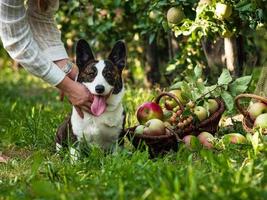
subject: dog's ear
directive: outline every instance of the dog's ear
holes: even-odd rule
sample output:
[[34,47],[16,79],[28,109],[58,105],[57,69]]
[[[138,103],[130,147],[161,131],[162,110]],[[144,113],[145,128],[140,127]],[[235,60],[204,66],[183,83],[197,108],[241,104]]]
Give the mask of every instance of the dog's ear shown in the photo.
[[76,49],[76,63],[78,67],[80,70],[84,68],[86,64],[87,63],[91,60],[93,60],[95,59],[89,44],[83,39],[80,39],[77,44]]
[[108,58],[110,60],[121,70],[125,67],[126,63],[126,47],[124,42],[122,41],[118,41],[114,46]]

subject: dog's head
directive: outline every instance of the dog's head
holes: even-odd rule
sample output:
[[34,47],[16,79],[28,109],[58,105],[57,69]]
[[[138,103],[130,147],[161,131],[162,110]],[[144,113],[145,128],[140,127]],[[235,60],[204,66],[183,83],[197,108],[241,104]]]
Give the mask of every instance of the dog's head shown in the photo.
[[94,96],[94,100],[92,106],[92,111],[96,116],[100,113],[104,112],[106,99],[113,94],[118,94],[122,91],[123,87],[122,76],[122,71],[126,63],[126,48],[124,42],[118,41],[114,46],[112,50],[107,59],[103,60],[96,60],[90,47],[88,43],[84,40],[79,40],[76,47],[76,62],[79,69],[79,73],[77,81],[83,83],[89,90]]

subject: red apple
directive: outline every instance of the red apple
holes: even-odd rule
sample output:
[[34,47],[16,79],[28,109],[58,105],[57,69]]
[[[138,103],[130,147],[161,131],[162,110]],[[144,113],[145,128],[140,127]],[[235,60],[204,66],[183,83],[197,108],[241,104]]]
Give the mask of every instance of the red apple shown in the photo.
[[144,124],[145,123],[149,120],[155,118],[162,120],[163,118],[163,112],[160,106],[157,104],[153,102],[148,102],[144,103],[138,108],[137,113],[137,118],[140,124]]
[[165,126],[163,122],[161,120],[157,119],[151,119],[145,123],[144,134],[149,135],[157,136],[160,135],[164,135],[165,133]]
[[201,106],[196,106],[194,110],[194,114],[196,115],[200,122],[204,120],[208,117],[208,114],[205,108]]
[[223,139],[223,141],[227,143],[238,144],[245,144],[247,141],[245,137],[239,133],[229,133],[231,134],[224,135],[222,139]]
[[254,127],[258,127],[262,128],[266,130],[267,128],[267,113],[266,113],[259,115],[256,119],[254,123]]
[[250,117],[253,121],[261,114],[267,112],[267,105],[261,102],[256,102],[249,106],[248,111]]
[[213,147],[212,140],[214,139],[213,135],[208,132],[202,132],[198,135],[197,139],[198,138],[200,142],[203,146],[204,147],[208,149],[214,148]]
[[199,141],[197,137],[193,135],[188,135],[183,138],[183,142],[184,142],[186,147],[190,150],[198,149],[197,148],[198,145],[199,147]]
[[218,110],[219,106],[218,102],[214,99],[209,99],[207,100],[208,110],[210,114],[212,114],[216,111]]

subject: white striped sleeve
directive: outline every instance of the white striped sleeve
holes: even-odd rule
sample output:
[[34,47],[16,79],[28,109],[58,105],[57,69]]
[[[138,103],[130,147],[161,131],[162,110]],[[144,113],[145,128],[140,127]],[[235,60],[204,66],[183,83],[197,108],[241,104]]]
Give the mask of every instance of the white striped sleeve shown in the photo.
[[34,39],[30,26],[27,20],[26,10],[24,6],[24,0],[0,0],[0,36],[2,41],[5,48],[13,59],[17,61],[27,70],[36,76],[41,78],[52,85],[56,85],[60,83],[65,77],[65,73],[55,64],[48,58],[44,54]]
[[27,13],[28,19],[34,38],[37,42],[42,51],[50,60],[54,61],[68,58],[68,56],[64,46],[61,40],[61,34],[56,25],[54,17],[57,10],[59,6],[59,0],[46,0],[48,3],[48,8],[44,11],[40,10],[37,5],[36,0],[28,0],[28,6]]

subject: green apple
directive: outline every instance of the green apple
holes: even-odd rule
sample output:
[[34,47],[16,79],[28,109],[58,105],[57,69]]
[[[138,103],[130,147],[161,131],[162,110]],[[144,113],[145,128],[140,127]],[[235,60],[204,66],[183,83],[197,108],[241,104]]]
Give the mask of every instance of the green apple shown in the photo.
[[152,20],[157,20],[159,17],[161,13],[159,13],[161,12],[157,10],[153,10],[149,12],[149,18]]
[[247,143],[247,140],[242,134],[238,133],[229,133],[231,134],[224,135],[222,138],[223,142],[227,143],[238,144],[243,144]]
[[170,8],[167,12],[167,19],[168,23],[173,24],[178,24],[182,22],[182,21],[185,17],[185,15],[181,7],[174,7]]
[[265,129],[267,129],[267,113],[263,113],[265,114],[260,114],[256,119],[254,123],[254,127],[259,127]]
[[202,132],[198,135],[197,139],[198,138],[200,142],[203,146],[204,147],[208,149],[214,148],[213,147],[212,141],[214,140],[214,139],[213,135],[211,133],[207,132]]
[[165,125],[162,120],[156,119],[151,119],[145,123],[145,124],[144,132],[143,133],[147,135],[154,135],[152,136],[164,135],[166,130],[165,129]]
[[163,110],[163,120],[165,121],[171,118],[172,114],[173,114],[172,111],[168,110],[164,109],[166,110]]
[[168,98],[167,100],[166,98],[165,105],[166,109],[169,110],[173,110],[177,105],[176,101],[175,101],[172,99]]
[[204,120],[208,117],[208,114],[205,108],[201,106],[196,106],[194,109],[194,114],[196,115],[200,122]]
[[212,1],[210,0],[200,0],[198,4],[201,5],[207,4],[205,5],[211,5],[212,3]]
[[[165,101],[165,106],[168,110],[172,110],[178,106],[179,106],[178,104],[173,98],[167,97]],[[188,102],[187,101],[186,99],[182,97],[182,91],[177,89],[178,90],[172,90],[168,92],[176,96],[179,101],[184,105]]]
[[144,125],[140,125],[136,127],[134,131],[134,134],[143,134],[145,126]]
[[257,117],[263,113],[266,113],[267,111],[267,105],[261,102],[256,102],[249,106],[248,110],[247,110],[251,119],[254,121]]
[[207,101],[207,105],[209,113],[212,114],[216,111],[218,110],[219,106],[218,102],[214,99],[208,99]]
[[215,14],[219,19],[224,20],[222,19],[227,19],[231,16],[232,12],[232,7],[229,5],[222,3],[216,3]]

